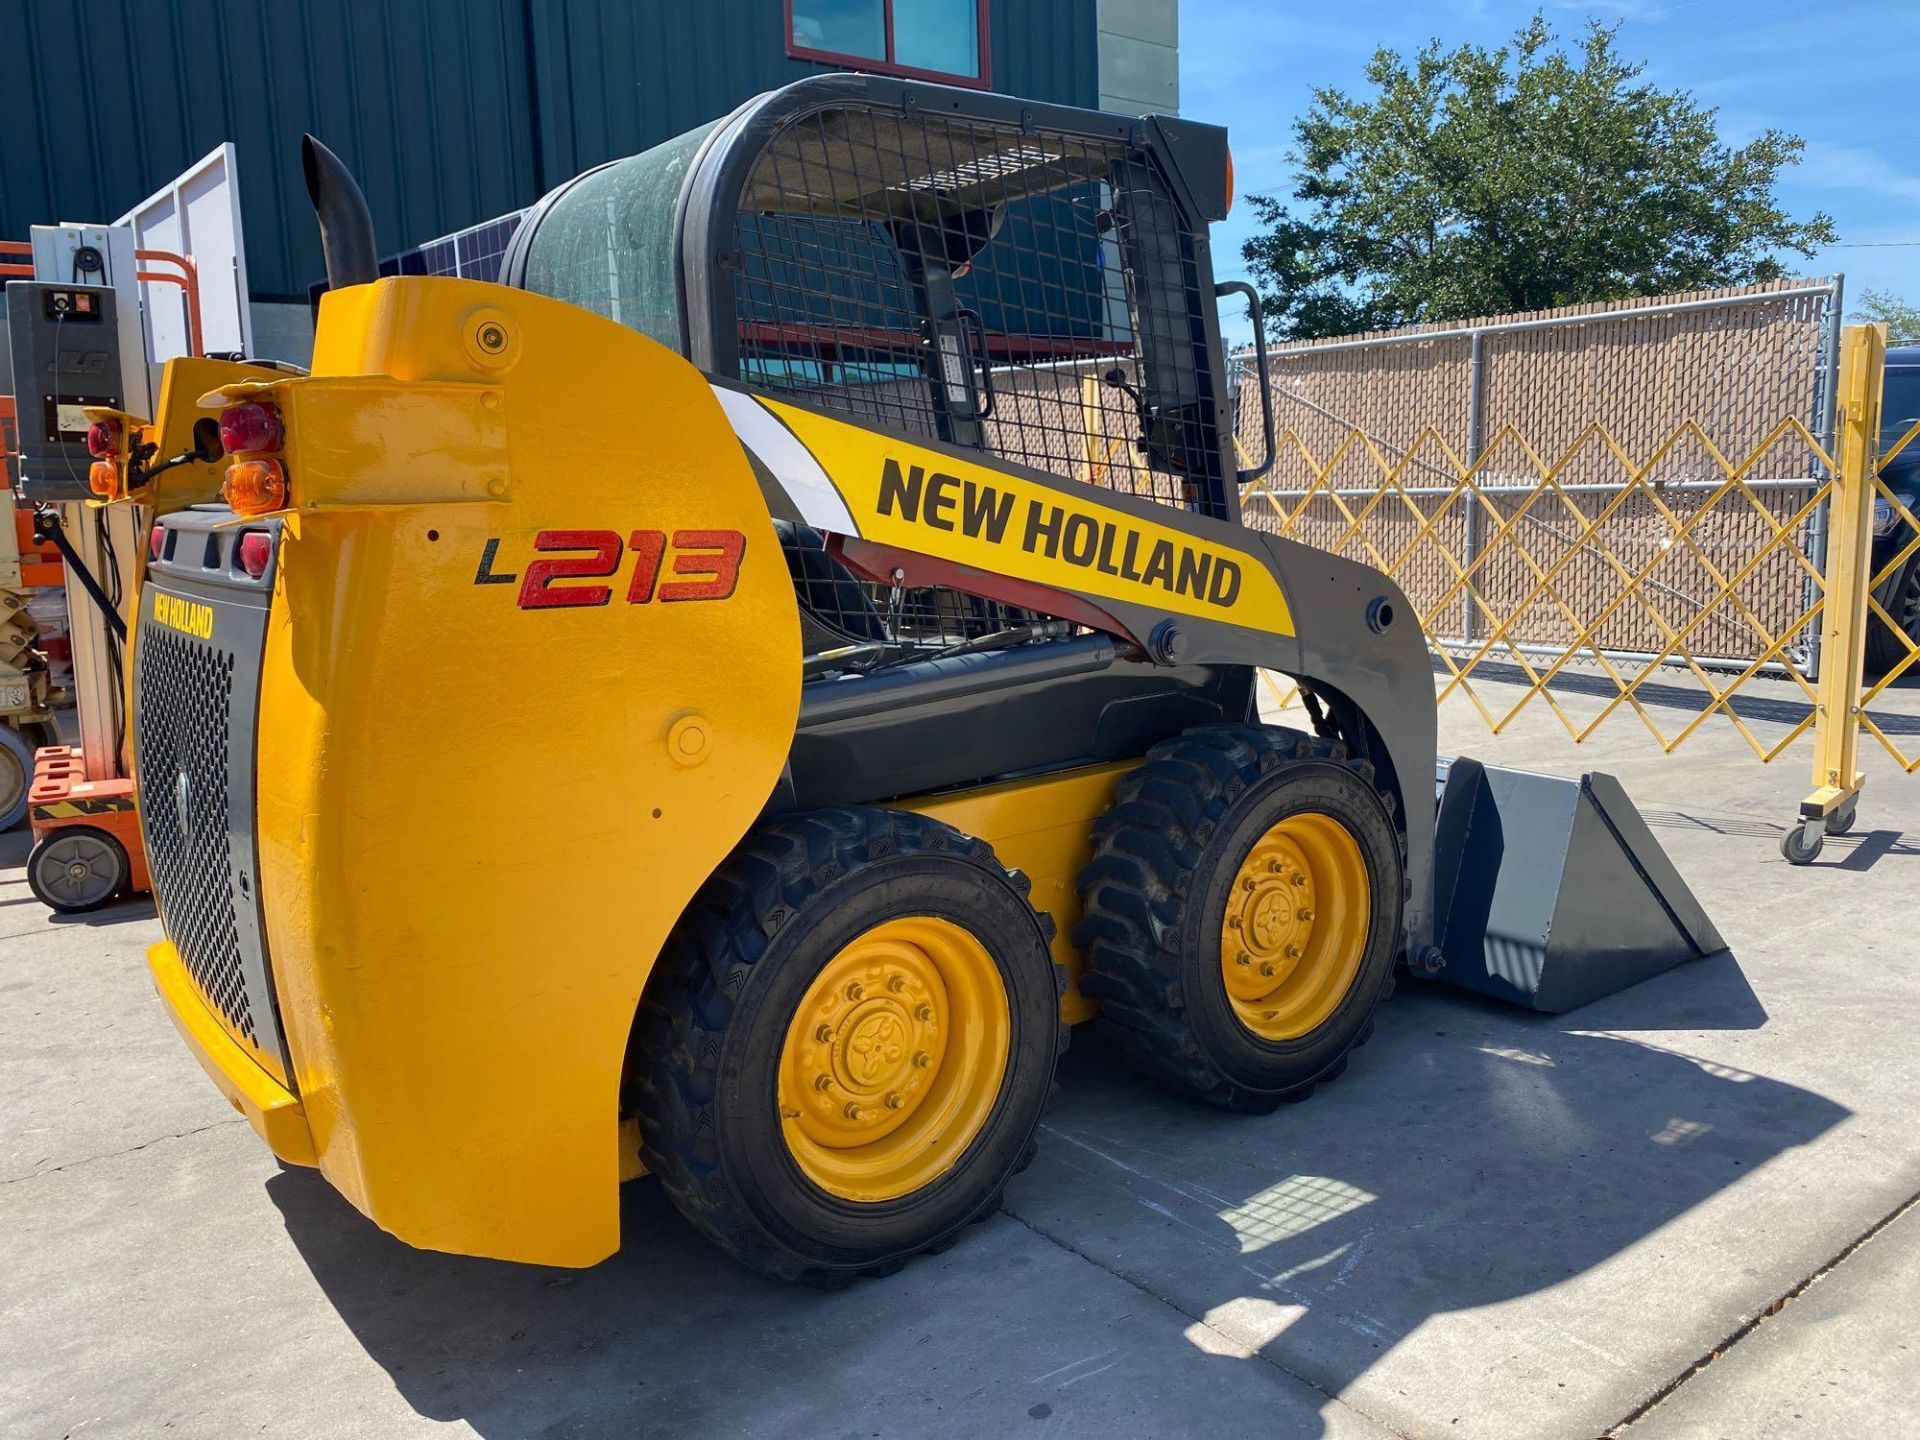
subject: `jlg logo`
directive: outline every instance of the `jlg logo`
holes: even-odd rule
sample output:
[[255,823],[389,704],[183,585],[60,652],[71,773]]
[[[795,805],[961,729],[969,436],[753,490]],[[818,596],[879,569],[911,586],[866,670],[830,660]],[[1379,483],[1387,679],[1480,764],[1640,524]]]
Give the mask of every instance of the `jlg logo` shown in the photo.
[[[735,591],[746,543],[743,532],[726,530],[632,531],[624,546],[617,531],[583,530],[543,530],[534,536],[533,551],[544,557],[528,561],[523,575],[495,570],[500,542],[496,537],[485,542],[474,584],[518,584],[517,605],[523,609],[606,606],[615,588],[605,584],[555,584],[559,581],[599,580],[614,576],[621,567],[624,551],[631,551],[634,564],[626,589],[627,604],[728,599]],[[661,569],[671,548],[670,574],[683,578],[661,581]]]

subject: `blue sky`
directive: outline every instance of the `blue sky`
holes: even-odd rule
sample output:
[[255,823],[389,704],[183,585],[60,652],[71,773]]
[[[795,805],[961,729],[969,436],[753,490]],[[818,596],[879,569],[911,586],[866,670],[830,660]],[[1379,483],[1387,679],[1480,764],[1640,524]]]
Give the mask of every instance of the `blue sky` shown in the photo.
[[[1571,0],[1539,6],[1562,39],[1578,36],[1588,17],[1620,24],[1619,53],[1647,63],[1647,78],[1665,88],[1687,89],[1701,104],[1717,108],[1722,139],[1737,145],[1774,126],[1806,140],[1804,162],[1785,173],[1778,190],[1786,209],[1799,218],[1821,209],[1834,218],[1842,245],[1788,260],[1791,273],[1813,276],[1844,272],[1850,301],[1866,288],[1886,289],[1920,305],[1920,4],[1912,0],[1836,0],[1820,5],[1763,0],[1616,0],[1602,5]],[[1344,0],[1337,4],[1282,0],[1181,0],[1181,113],[1229,127],[1239,193],[1291,194],[1291,122],[1308,107],[1315,86],[1360,90],[1367,57],[1381,44],[1408,54],[1436,36],[1446,45],[1503,43],[1537,8],[1507,0]],[[1241,204],[1215,232],[1215,268],[1222,278],[1244,274],[1239,247],[1253,229],[1252,209]]]

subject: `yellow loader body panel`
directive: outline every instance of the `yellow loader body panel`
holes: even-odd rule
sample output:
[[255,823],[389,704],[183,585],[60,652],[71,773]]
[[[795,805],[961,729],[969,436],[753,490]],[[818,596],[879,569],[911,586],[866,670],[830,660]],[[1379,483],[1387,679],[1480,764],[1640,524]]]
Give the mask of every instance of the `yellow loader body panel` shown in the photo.
[[[800,650],[793,593],[749,466],[703,378],[681,358],[627,329],[557,302],[466,281],[409,279],[330,294],[320,313],[314,377],[263,387],[285,412],[290,493],[258,692],[258,882],[293,1080],[320,1170],[353,1204],[399,1238],[432,1249],[559,1265],[589,1265],[617,1249],[618,1095],[622,1058],[642,988],[672,922],[764,805],[787,755],[798,707]],[[612,536],[637,556],[595,585],[538,570],[554,534]],[[744,536],[730,592],[672,604],[671,585],[713,591],[714,535]],[[639,601],[631,577],[653,535],[666,537],[653,594]]]
[[1070,983],[1061,1000],[1061,1019],[1071,1025],[1094,1017],[1098,1007],[1079,992],[1079,982],[1085,959],[1071,938],[1082,909],[1075,882],[1093,854],[1092,825],[1111,805],[1115,782],[1137,767],[1134,760],[1009,781],[907,801],[900,806],[986,840],[1004,866],[1024,872],[1032,882],[1031,903],[1054,920],[1051,946],[1054,962],[1065,968]]

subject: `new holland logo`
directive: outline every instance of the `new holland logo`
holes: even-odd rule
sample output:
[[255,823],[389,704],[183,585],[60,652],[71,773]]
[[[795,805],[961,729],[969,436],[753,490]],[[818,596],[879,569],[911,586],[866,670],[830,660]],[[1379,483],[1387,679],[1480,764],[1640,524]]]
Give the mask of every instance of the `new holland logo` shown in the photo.
[[927,448],[798,406],[716,392],[752,450],[814,528],[1090,599],[1215,620],[1276,637],[1295,634],[1290,608],[1266,555],[1266,540],[1211,516],[1070,476],[1044,476],[978,456]]
[[878,495],[877,513],[997,545],[1012,543],[1026,553],[1230,609],[1241,591],[1241,567],[1235,560],[1197,546],[1154,537],[1112,512],[1097,516],[1034,497],[1024,500],[992,484],[903,464],[890,457],[884,460]]
[[153,619],[158,623],[193,637],[205,640],[212,638],[214,612],[211,605],[188,600],[155,591]]

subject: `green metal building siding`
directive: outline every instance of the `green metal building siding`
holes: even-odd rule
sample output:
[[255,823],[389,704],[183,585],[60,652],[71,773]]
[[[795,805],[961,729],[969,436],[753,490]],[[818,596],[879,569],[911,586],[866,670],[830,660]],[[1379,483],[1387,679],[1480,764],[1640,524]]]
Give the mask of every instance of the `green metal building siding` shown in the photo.
[[[670,0],[535,0],[530,9],[542,117],[541,156],[543,178],[549,185],[610,159],[636,152],[713,118],[748,97],[831,67],[786,55],[784,0],[721,0],[674,3]],[[1095,0],[992,0],[989,12],[990,72],[994,89],[1035,99],[1093,107],[1098,97]]]
[[[316,5],[275,0],[0,0],[0,53],[10,57],[11,84],[0,86],[0,238],[23,239],[32,223],[112,220],[226,139],[234,141],[254,298],[302,298],[324,268],[297,161],[299,135],[309,129],[333,146],[357,173],[375,217],[381,253],[391,253],[531,203],[547,188],[591,165],[642,149],[720,114],[751,95],[827,67],[786,56],[783,0],[334,0]],[[1041,100],[1092,106],[1098,102],[1096,0],[989,0],[992,88]]]

